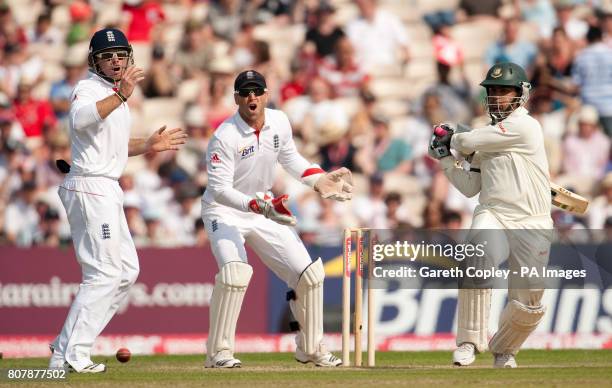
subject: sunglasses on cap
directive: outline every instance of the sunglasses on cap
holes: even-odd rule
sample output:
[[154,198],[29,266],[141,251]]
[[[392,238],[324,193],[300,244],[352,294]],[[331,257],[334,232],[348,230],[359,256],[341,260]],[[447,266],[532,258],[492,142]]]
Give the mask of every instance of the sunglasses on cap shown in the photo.
[[242,97],[247,97],[251,94],[249,93],[254,93],[255,96],[260,96],[264,94],[267,90],[266,88],[261,87],[257,87],[255,88],[245,88],[235,91],[235,94],[237,94]]
[[95,57],[100,60],[108,60],[112,59],[115,54],[116,54],[119,59],[124,59],[129,57],[129,52],[125,50],[120,50],[122,51],[108,51],[95,54]]

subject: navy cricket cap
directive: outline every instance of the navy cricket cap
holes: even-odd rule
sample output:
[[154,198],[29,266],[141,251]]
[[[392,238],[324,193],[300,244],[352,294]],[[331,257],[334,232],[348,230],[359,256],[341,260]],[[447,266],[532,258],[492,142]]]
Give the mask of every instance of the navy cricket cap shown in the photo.
[[247,70],[240,73],[236,78],[234,84],[234,90],[236,91],[240,89],[244,88],[248,86],[265,88],[267,87],[265,79],[263,75],[258,72],[254,70]]

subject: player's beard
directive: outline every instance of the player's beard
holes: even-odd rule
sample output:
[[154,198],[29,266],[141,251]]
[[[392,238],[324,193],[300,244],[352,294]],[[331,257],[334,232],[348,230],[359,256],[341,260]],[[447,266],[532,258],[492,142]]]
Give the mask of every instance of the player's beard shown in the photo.
[[520,97],[511,97],[507,99],[509,101],[500,101],[500,98],[505,100],[505,97],[490,96],[492,97],[487,97],[487,102],[486,107],[489,114],[494,119],[498,122],[503,120],[509,116],[513,112],[520,107]]

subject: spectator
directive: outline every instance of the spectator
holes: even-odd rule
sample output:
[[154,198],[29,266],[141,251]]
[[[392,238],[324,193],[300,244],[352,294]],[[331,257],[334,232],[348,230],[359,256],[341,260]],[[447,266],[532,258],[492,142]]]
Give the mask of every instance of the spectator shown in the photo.
[[13,108],[9,100],[4,94],[0,93],[0,145],[6,142],[21,143],[25,140],[25,135],[21,124],[16,120]]
[[356,0],[360,11],[360,17],[349,22],[346,29],[347,34],[356,50],[357,62],[361,64],[365,70],[369,71],[378,66],[385,66],[407,62],[409,57],[409,40],[407,32],[400,20],[394,15],[378,7],[378,0]]
[[387,207],[385,203],[384,182],[384,176],[380,173],[376,173],[369,178],[369,191],[364,195],[356,196],[352,201],[352,210],[356,217],[360,226],[367,226],[374,229],[384,229],[388,228],[387,219]]
[[575,52],[573,44],[566,34],[564,28],[556,27],[553,32],[550,48],[539,55],[531,84],[537,93],[543,93],[542,89],[552,89],[558,96],[555,100],[553,109],[558,109],[565,105],[565,101],[571,92],[571,75]]
[[226,97],[229,95],[234,95],[231,92],[231,87],[225,77],[215,77],[211,79],[209,90],[209,95],[207,100],[206,117],[206,126],[215,129],[226,119],[235,113],[235,107],[231,105]]
[[294,97],[301,96],[306,92],[308,80],[308,75],[307,68],[304,66],[302,61],[297,60],[293,60],[290,65],[290,70],[291,74],[290,79],[283,84],[280,89],[281,103],[282,104]]
[[587,214],[588,218],[588,228],[595,230],[602,229],[607,226],[605,222],[612,217],[612,173],[608,172],[603,180],[601,184],[601,192],[599,196],[594,199],[591,203]]
[[195,241],[194,246],[197,247],[203,247],[207,246],[209,241],[208,236],[206,233],[203,221],[200,217],[195,221],[194,225]]
[[321,163],[322,169],[326,171],[332,171],[344,166],[353,172],[359,171],[356,158],[357,154],[357,148],[351,143],[350,139],[346,134],[348,127],[341,128],[331,125],[322,127],[317,135],[317,142],[320,147]]
[[601,26],[603,34],[603,40],[605,44],[612,48],[612,2],[606,8],[602,9],[601,22]]
[[442,222],[445,229],[454,230],[462,228],[462,218],[460,213],[455,211],[449,210],[444,210],[442,217]]
[[283,107],[288,116],[295,131],[298,131],[306,142],[316,142],[317,132],[323,128],[329,126],[333,126],[339,129],[347,128],[349,123],[349,118],[346,112],[332,97],[332,91],[328,83],[320,77],[316,77],[311,80],[308,88],[310,93],[306,96],[298,97],[291,100]]
[[176,244],[180,246],[192,246],[196,244],[195,235],[195,221],[201,218],[201,205],[199,199],[203,193],[193,183],[187,182],[178,187],[175,191],[175,202],[179,205],[173,205],[165,218],[168,229],[172,232]]
[[0,3],[0,45],[3,49],[8,45],[17,45],[22,46],[27,44],[28,40],[24,28],[17,23],[8,1],[2,0]]
[[18,44],[10,44],[5,47],[4,56],[5,54],[5,61],[4,65],[0,67],[0,91],[5,93],[10,98],[14,98],[17,93],[17,87],[22,80],[29,80],[30,83],[37,83],[42,77],[44,63],[38,56],[29,54],[25,46]]
[[341,217],[337,210],[336,204],[334,201],[324,200],[321,198],[318,199],[320,210],[317,221],[317,228],[316,245],[321,246],[335,247],[342,238],[342,230],[343,226],[340,221]]
[[412,170],[412,151],[410,146],[400,139],[393,138],[390,133],[389,124],[389,120],[385,115],[378,114],[373,117],[374,130],[373,149],[373,155],[376,166],[376,171],[387,173],[409,174]]
[[503,62],[512,62],[517,64],[524,68],[528,74],[531,72],[537,55],[537,48],[533,43],[519,39],[520,19],[515,17],[505,19],[503,23],[503,34],[502,38],[488,47],[485,54],[485,64],[489,67],[496,63]]
[[243,4],[240,0],[212,0],[208,12],[207,24],[210,24],[215,35],[220,38],[229,42],[233,42],[241,28],[242,20],[241,8]]
[[161,31],[155,31],[155,29],[161,29],[161,24],[165,19],[165,14],[162,6],[159,1],[147,0],[126,0],[123,5],[122,11],[126,19],[127,28],[122,29],[127,32],[127,37],[130,42],[137,43],[142,42],[146,43],[154,41],[157,41],[156,37],[161,34]]
[[555,10],[550,0],[513,0],[515,7],[518,10],[517,15],[521,15],[523,20],[538,27],[540,37],[547,40],[551,38],[553,30],[557,23]]
[[422,217],[424,222],[423,227],[425,229],[439,229],[445,227],[443,223],[444,207],[442,202],[436,200],[428,199],[424,208]]
[[570,39],[574,41],[581,46],[582,46],[589,27],[585,21],[575,17],[574,13],[575,5],[575,0],[556,0],[555,5],[556,15],[558,23],[557,26],[562,27]]
[[384,201],[387,211],[386,215],[387,221],[386,219],[387,228],[391,229],[395,229],[404,227],[408,224],[406,223],[407,217],[406,213],[402,207],[402,198],[400,194],[396,192],[390,192],[385,196]]
[[139,195],[134,192],[129,192],[124,195],[124,201],[123,205],[127,223],[130,234],[134,240],[143,239],[146,234],[146,226],[141,214],[141,202]]
[[164,48],[160,45],[155,44],[153,48],[152,53],[152,61],[150,66],[141,85],[144,96],[149,98],[162,97],[170,97],[174,95],[176,91],[176,83],[172,76],[170,65],[166,59]]
[[344,32],[336,23],[334,19],[335,8],[327,2],[322,2],[315,13],[316,24],[308,29],[305,36],[305,41],[314,45],[315,53],[318,58],[323,58],[329,55],[333,54],[335,48],[340,38],[344,37]]
[[77,52],[69,50],[63,62],[65,73],[65,78],[52,84],[49,99],[56,117],[62,124],[67,131],[68,129],[68,115],[70,107],[72,91],[78,82],[86,76],[85,56],[77,55]]
[[66,41],[69,46],[75,45],[80,42],[85,42],[89,40],[93,27],[93,12],[91,6],[84,0],[75,0],[70,4],[69,8],[71,23],[66,37]]
[[485,18],[497,18],[499,9],[502,5],[502,0],[489,0],[485,1],[479,0],[462,0],[459,2],[458,11],[456,16],[457,22],[463,22],[468,19],[475,20]]
[[[471,115],[470,108],[466,101],[470,101],[470,86],[462,62],[463,54],[448,54],[447,51],[456,51],[456,49],[447,48],[446,46],[452,45],[451,40],[441,44],[440,40],[446,40],[450,38],[442,35],[437,35],[434,39],[434,46],[436,53],[436,63],[438,82],[425,91],[425,95],[436,94],[438,97],[446,119],[452,122],[467,122]],[[455,83],[451,83],[450,77],[451,71],[453,66],[459,66],[460,70],[461,78],[460,82]],[[421,97],[421,104],[425,97]]]
[[55,165],[55,160],[61,159],[70,160],[70,142],[67,133],[58,131],[46,138],[44,143],[35,150],[34,155],[36,159],[35,172],[37,187],[43,190],[51,189],[55,192],[56,187],[60,185],[64,178]]
[[319,67],[319,75],[330,84],[337,97],[357,97],[361,91],[368,88],[369,77],[356,61],[354,55],[354,49],[352,44],[348,38],[340,38],[337,42],[333,56],[324,58]]
[[159,209],[152,207],[148,207],[142,212],[146,227],[146,232],[144,236],[138,236],[134,240],[136,246],[141,247],[145,246],[150,247],[166,247],[174,245],[171,236],[172,236],[162,223],[162,216]]
[[599,130],[599,120],[597,112],[595,108],[587,105],[582,107],[580,111],[578,120],[579,128],[578,134],[568,136],[563,143],[563,170],[573,184],[572,185],[580,188],[582,193],[590,193],[593,184],[604,176],[610,153],[610,139]]
[[612,137],[612,75],[609,70],[612,69],[612,48],[605,45],[602,41],[602,32],[600,28],[596,27],[591,27],[587,34],[588,46],[579,53],[576,57],[572,71],[573,80],[579,91],[582,101],[586,104],[596,107],[600,117],[600,121],[607,135]]
[[35,26],[30,31],[28,35],[28,41],[31,43],[40,44],[49,47],[49,48],[60,49],[63,42],[63,34],[57,27],[52,25],[51,14],[49,13],[41,13],[38,17]]
[[18,193],[17,199],[7,205],[4,223],[4,232],[9,244],[23,246],[29,246],[33,244],[37,229],[38,229],[39,217],[35,207],[36,184],[33,181],[24,182]]
[[176,71],[182,80],[197,77],[201,77],[207,70],[214,56],[214,44],[212,36],[212,31],[209,25],[202,25],[201,23],[191,20],[186,23],[184,36],[176,55],[174,62],[176,66]]
[[52,106],[48,100],[38,100],[33,98],[31,93],[33,85],[30,80],[24,79],[19,83],[17,94],[14,104],[16,117],[23,128],[26,137],[31,138],[37,138],[42,136],[47,131],[52,130],[56,127],[57,121]]
[[38,245],[49,247],[59,247],[61,242],[60,229],[60,220],[59,213],[54,208],[48,208],[44,214],[41,221],[40,226],[37,232],[37,236],[35,238],[37,246]]

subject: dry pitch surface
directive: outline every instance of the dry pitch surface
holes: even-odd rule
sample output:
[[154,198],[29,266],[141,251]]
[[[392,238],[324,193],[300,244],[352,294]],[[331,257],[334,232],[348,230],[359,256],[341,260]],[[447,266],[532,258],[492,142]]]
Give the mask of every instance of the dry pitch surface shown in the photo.
[[[130,362],[122,365],[112,357],[94,357],[95,362],[107,362],[108,372],[97,375],[80,375],[70,374],[66,382],[20,382],[21,386],[62,386],[149,387],[210,386],[239,387],[272,386],[296,387],[350,386],[355,387],[436,386],[440,387],[513,386],[563,387],[570,386],[595,387],[612,386],[612,350],[524,350],[518,356],[519,369],[491,369],[492,358],[490,354],[479,355],[475,365],[461,368],[450,366],[450,352],[377,352],[377,366],[373,368],[320,368],[295,362],[291,354],[286,353],[276,354],[262,353],[237,355],[243,362],[243,368],[229,370],[205,369],[203,365],[203,355],[183,356],[133,356]],[[44,368],[48,360],[39,358],[25,359],[5,359],[0,360],[0,367],[6,375],[6,368]],[[14,382],[0,379],[0,386],[16,386]]]

